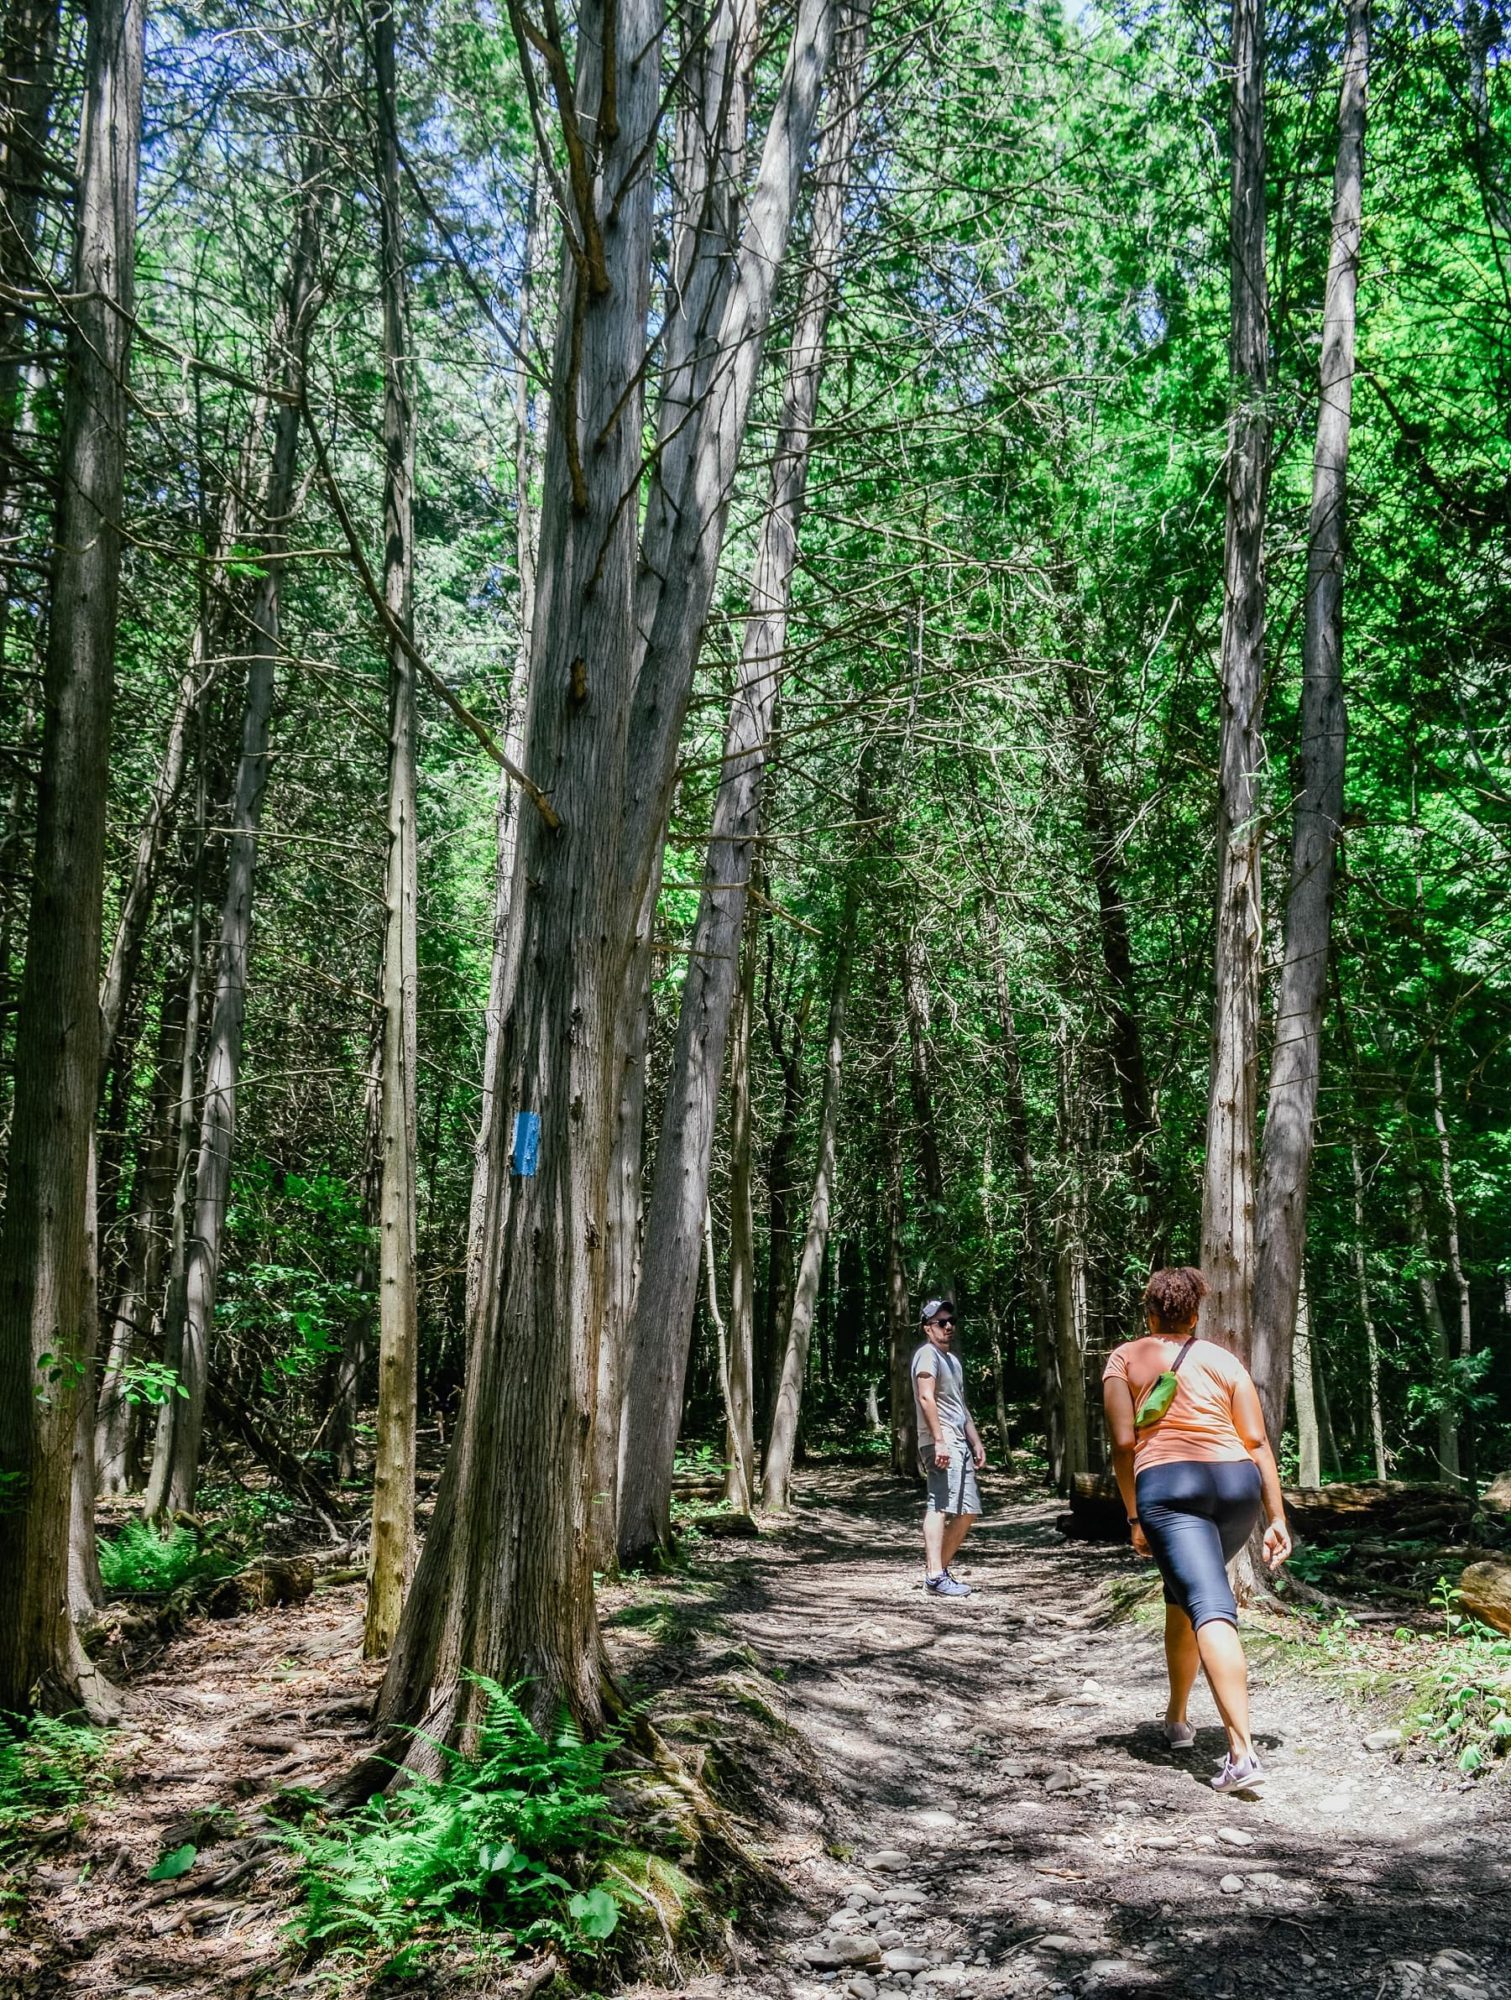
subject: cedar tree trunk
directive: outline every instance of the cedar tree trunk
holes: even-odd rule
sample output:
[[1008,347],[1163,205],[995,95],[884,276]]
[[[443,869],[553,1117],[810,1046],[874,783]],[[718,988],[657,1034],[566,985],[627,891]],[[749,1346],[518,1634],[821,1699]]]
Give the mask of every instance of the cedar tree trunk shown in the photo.
[[77,1641],[68,1608],[72,1468],[82,1385],[90,1381],[97,1330],[96,1302],[88,1285],[92,1227],[92,1138],[99,1073],[99,980],[110,731],[120,573],[143,70],[144,11],[140,0],[99,0],[88,21],[74,218],[73,311],[68,348],[33,876],[17,1034],[7,1197],[0,1247],[0,1464],[8,1519],[0,1544],[0,1710],[74,1709],[88,1693],[106,1698]]
[[1309,1177],[1314,1144],[1338,841],[1344,806],[1346,719],[1342,670],[1342,595],[1346,534],[1346,480],[1351,418],[1370,21],[1369,0],[1349,0],[1323,334],[1309,533],[1303,655],[1301,787],[1295,802],[1290,884],[1259,1181],[1251,1368],[1273,1438],[1280,1436],[1284,1419],[1288,1370],[1303,1269]]
[[1265,44],[1264,0],[1232,0],[1231,35],[1233,78],[1230,113],[1230,410],[1226,457],[1226,515],[1221,677],[1214,1008],[1202,1206],[1202,1262],[1211,1292],[1204,1304],[1203,1331],[1248,1361],[1251,1347],[1251,1298],[1254,1273],[1255,1145],[1260,965],[1262,937],[1260,866],[1262,835],[1260,793],[1265,617],[1264,539],[1270,452],[1266,251]]

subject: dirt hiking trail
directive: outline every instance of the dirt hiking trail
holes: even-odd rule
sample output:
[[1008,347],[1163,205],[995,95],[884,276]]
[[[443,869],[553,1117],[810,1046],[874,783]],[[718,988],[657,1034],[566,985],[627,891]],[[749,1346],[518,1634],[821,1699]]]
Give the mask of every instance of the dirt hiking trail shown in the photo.
[[[784,1717],[814,1751],[828,1799],[782,1847],[782,1868],[799,1901],[781,1920],[793,1959],[811,1949],[816,1966],[749,1976],[745,1990],[815,2000],[822,1994],[968,1996],[1147,1993],[1217,2000],[1256,1995],[1475,2000],[1511,1994],[1511,1788],[1363,1745],[1396,1711],[1370,1709],[1324,1680],[1251,1650],[1255,1734],[1272,1777],[1261,1800],[1215,1797],[1206,1784],[1226,1745],[1204,1682],[1193,1697],[1197,1750],[1175,1757],[1157,1727],[1166,1692],[1157,1629],[1129,1618],[1109,1624],[1111,1583],[1141,1574],[1126,1552],[1066,1542],[1054,1530],[1055,1503],[995,1504],[955,1566],[975,1592],[969,1600],[932,1600],[924,1594],[916,1510],[882,1474],[830,1473],[808,1483],[790,1528],[732,1562],[722,1624],[783,1675]],[[883,1962],[819,1975],[825,1957],[860,1956],[873,1938]],[[729,1979],[696,1990],[737,1994]]]
[[[633,1690],[655,1690],[652,1714],[741,1815],[791,1899],[741,1917],[735,1966],[633,1993],[767,2000],[995,2000],[995,1996],[1157,1994],[1181,2000],[1511,2000],[1511,1784],[1364,1744],[1405,1702],[1367,1702],[1251,1633],[1256,1737],[1272,1776],[1263,1799],[1215,1798],[1205,1783],[1224,1746],[1209,1695],[1197,1685],[1195,1753],[1172,1756],[1155,1724],[1164,1703],[1159,1637],[1148,1621],[1115,1616],[1112,1586],[1140,1574],[1127,1552],[1062,1541],[1053,1501],[994,1493],[958,1567],[975,1594],[945,1602],[924,1595],[916,1505],[880,1470],[809,1469],[793,1516],[755,1541],[703,1541],[687,1572],[604,1591],[602,1614],[619,1673]],[[16,1931],[0,1937],[3,2000],[256,2000],[331,1987],[286,1955],[287,1885],[269,1881],[229,1816],[285,1783],[320,1785],[351,1763],[367,1737],[361,1718],[379,1670],[360,1661],[361,1585],[320,1590],[308,1606],[204,1623],[174,1641],[133,1680],[128,1774],[76,1840],[41,1859]],[[389,1982],[382,1994],[506,1995],[519,1975],[500,1971],[477,1983]],[[205,1848],[192,1883],[145,1883],[157,1854],[188,1838]]]

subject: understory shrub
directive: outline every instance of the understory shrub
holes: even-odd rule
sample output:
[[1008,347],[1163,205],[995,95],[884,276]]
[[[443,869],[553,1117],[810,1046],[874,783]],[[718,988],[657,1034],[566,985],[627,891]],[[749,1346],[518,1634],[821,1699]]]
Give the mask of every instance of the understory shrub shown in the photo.
[[607,1888],[604,1868],[623,1835],[604,1791],[605,1762],[617,1739],[586,1742],[565,1718],[550,1737],[537,1730],[511,1691],[478,1676],[487,1704],[474,1756],[441,1747],[447,1767],[439,1778],[417,1777],[345,1818],[323,1822],[314,1816],[280,1836],[298,1856],[306,1906],[295,1931],[306,1946],[377,1952],[391,1971],[408,1971],[441,1942],[460,1939],[506,1956],[520,1943],[549,1942],[588,1953],[615,1930],[627,1887]]
[[149,1523],[129,1520],[114,1538],[99,1540],[100,1573],[107,1590],[113,1594],[170,1591],[188,1581],[225,1576],[238,1566],[236,1556],[203,1540],[192,1528],[179,1523],[162,1532]]
[[1424,1700],[1416,1718],[1428,1739],[1454,1758],[1461,1770],[1471,1775],[1488,1769],[1496,1759],[1511,1751],[1511,1639],[1456,1610],[1456,1592],[1442,1579],[1434,1599],[1444,1613],[1444,1638],[1439,1641],[1436,1660],[1421,1682]]

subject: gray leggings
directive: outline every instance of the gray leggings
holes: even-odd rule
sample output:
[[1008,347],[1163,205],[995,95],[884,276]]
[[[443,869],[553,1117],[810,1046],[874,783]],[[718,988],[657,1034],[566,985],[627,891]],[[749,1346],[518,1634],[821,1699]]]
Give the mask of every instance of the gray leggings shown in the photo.
[[1258,1466],[1248,1458],[1230,1462],[1176,1461],[1160,1464],[1138,1473],[1135,1484],[1138,1518],[1164,1580],[1166,1601],[1183,1608],[1196,1628],[1214,1619],[1237,1625],[1237,1609],[1225,1567],[1249,1539],[1261,1511],[1262,1484]]

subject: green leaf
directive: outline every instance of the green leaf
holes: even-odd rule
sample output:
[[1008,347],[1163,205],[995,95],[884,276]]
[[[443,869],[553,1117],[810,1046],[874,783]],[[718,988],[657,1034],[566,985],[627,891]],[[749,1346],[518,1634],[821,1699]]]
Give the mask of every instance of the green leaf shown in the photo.
[[1467,1773],[1473,1773],[1481,1767],[1484,1760],[1482,1751],[1479,1746],[1471,1744],[1462,1751],[1458,1761],[1460,1769]]
[[198,1851],[195,1845],[187,1844],[162,1854],[146,1877],[149,1882],[159,1882],[177,1879],[187,1874],[194,1864]]
[[619,1920],[619,1907],[614,1897],[600,1886],[587,1891],[576,1894],[569,1900],[568,1911],[584,1935],[595,1940],[607,1939],[615,1929]]

